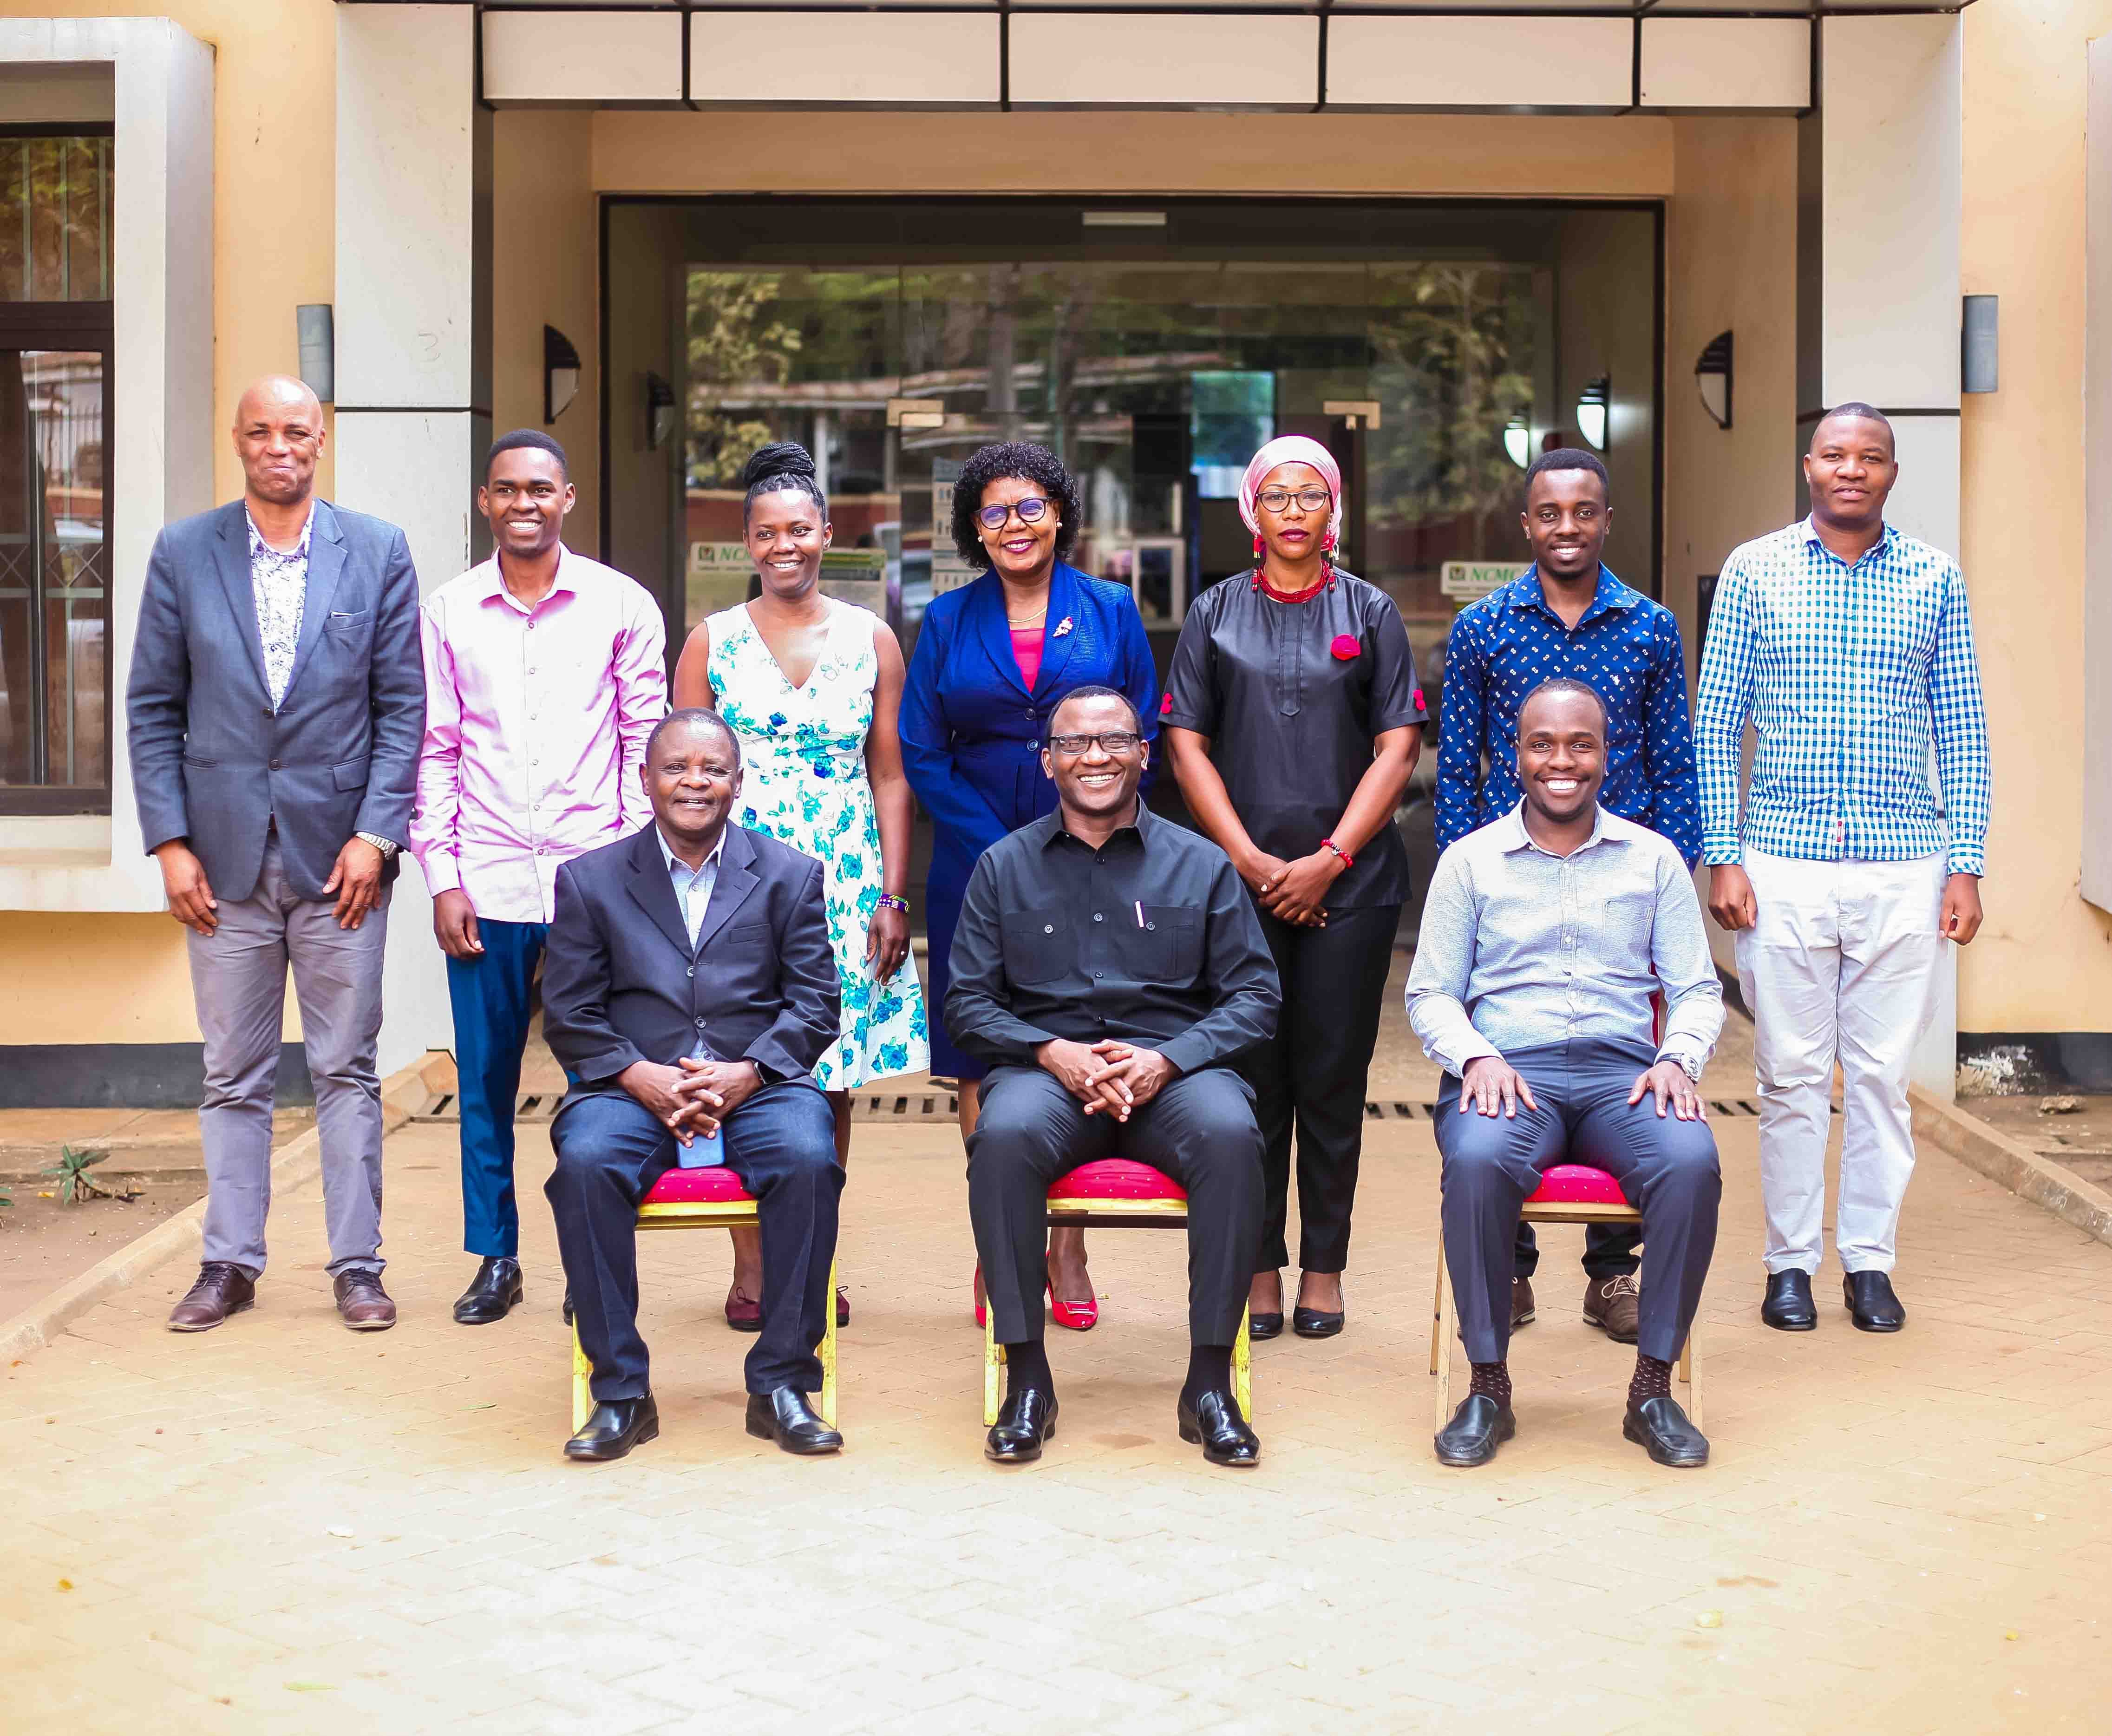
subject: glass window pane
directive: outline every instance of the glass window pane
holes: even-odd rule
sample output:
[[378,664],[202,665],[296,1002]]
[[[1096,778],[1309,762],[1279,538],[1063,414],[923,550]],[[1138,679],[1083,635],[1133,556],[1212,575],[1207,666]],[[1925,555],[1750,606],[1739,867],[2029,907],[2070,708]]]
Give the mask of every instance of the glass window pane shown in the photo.
[[98,301],[111,299],[109,220],[112,189],[112,141],[106,136],[88,135],[0,139],[0,301]]

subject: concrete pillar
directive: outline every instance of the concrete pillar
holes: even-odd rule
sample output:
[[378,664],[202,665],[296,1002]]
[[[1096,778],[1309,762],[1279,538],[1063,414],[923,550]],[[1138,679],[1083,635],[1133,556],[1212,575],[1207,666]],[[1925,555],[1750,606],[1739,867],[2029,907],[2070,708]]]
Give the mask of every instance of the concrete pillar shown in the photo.
[[[474,9],[455,5],[348,4],[336,7],[338,36],[336,200],[336,475],[339,500],[403,526],[426,592],[457,576],[482,554],[482,522],[473,514],[476,464],[489,438],[490,116],[475,103]],[[453,1046],[442,957],[431,936],[430,900],[416,864],[407,864],[394,896],[380,1064],[386,1073],[429,1049]]]
[[[1821,22],[1819,106],[1801,125],[1799,160],[1798,454],[1823,408],[1854,399],[1885,410],[1895,426],[1901,472],[1887,513],[1894,526],[1955,555],[1959,549],[1962,23],[1957,16],[1830,16]],[[1955,1093],[1957,1017],[1955,949],[1944,949],[1932,1014],[1915,1059],[1915,1082],[1947,1100]],[[1800,483],[1799,510],[1809,510]]]

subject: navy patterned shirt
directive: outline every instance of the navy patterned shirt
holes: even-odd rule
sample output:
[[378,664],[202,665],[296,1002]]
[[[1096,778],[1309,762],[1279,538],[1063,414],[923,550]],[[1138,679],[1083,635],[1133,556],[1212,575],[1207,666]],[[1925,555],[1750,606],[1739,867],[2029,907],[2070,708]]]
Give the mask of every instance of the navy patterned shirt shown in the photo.
[[1602,565],[1595,595],[1573,631],[1545,602],[1536,567],[1463,609],[1454,622],[1445,654],[1441,708],[1435,831],[1441,850],[1507,813],[1522,800],[1516,766],[1518,715],[1525,697],[1541,682],[1562,677],[1586,681],[1608,706],[1609,732],[1601,804],[1608,811],[1659,832],[1691,867],[1701,854],[1701,832],[1683,649],[1677,620],[1668,609],[1627,586]]

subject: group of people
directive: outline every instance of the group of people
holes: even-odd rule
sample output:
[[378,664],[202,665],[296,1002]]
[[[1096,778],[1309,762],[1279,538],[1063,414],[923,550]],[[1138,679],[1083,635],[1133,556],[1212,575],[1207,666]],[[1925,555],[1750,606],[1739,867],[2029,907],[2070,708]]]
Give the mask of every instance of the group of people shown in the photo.
[[[1269,441],[1240,483],[1254,565],[1195,599],[1161,687],[1132,594],[1069,565],[1084,517],[1076,482],[1049,450],[1010,442],[976,452],[954,485],[952,540],[979,577],[933,599],[908,663],[886,622],[822,590],[830,514],[812,458],[788,443],[757,452],[742,479],[756,595],[694,627],[668,678],[659,606],[639,584],[563,545],[574,492],[559,444],[533,430],[494,443],[478,494],[495,553],[421,601],[401,531],[313,498],[321,411],[299,381],[273,376],[243,394],[234,428],[245,499],[164,530],[150,564],[128,693],[142,828],[188,938],[207,1073],[201,1119],[210,1188],[200,1274],[169,1324],[204,1331],[251,1305],[264,1263],[273,1078],[289,964],[316,1091],[335,1294],[348,1326],[385,1328],[376,1040],[389,891],[407,846],[430,885],[456,1027],[465,1250],[479,1259],[454,1319],[491,1324],[522,1301],[512,1115],[535,1007],[568,1082],[546,1188],[595,1406],[567,1456],[612,1460],[658,1434],[633,1245],[637,1206],[669,1169],[724,1164],[758,1200],[758,1229],[736,1233],[726,1320],[757,1338],[746,1364],[749,1430],[796,1454],[835,1451],[843,1438],[812,1408],[829,1309],[853,1090],[924,1069],[958,1082],[981,1312],[1004,1348],[1008,1390],[985,1451],[1001,1464],[1039,1458],[1058,1418],[1045,1320],[1089,1330],[1099,1308],[1081,1232],[1049,1228],[1049,1183],[1093,1158],[1125,1155],[1167,1173],[1188,1196],[1191,1356],[1176,1420],[1213,1465],[1253,1465],[1261,1446],[1233,1391],[1234,1342],[1282,1333],[1293,1146],[1300,1222],[1294,1334],[1341,1333],[1367,1078],[1409,874],[1396,822],[1429,717],[1400,614],[1383,590],[1339,567],[1344,479],[1326,447],[1297,436]],[[1444,1251],[1474,1378],[1436,1449],[1447,1465],[1482,1464],[1514,1429],[1506,1342],[1534,1314],[1523,1201],[1564,1156],[1614,1173],[1643,1223],[1588,1240],[1586,1319],[1638,1351],[1623,1432],[1662,1465],[1702,1464],[1709,1448],[1668,1386],[1710,1263],[1720,1180],[1699,1082],[1724,1016],[1691,871],[1704,859],[1757,1027],[1770,1325],[1812,1328],[1831,1071],[1848,1078],[1838,1246],[1856,1325],[1891,1331],[1905,1317],[1887,1278],[1909,1168],[1905,1072],[1940,941],[1972,938],[1988,795],[1983,720],[1957,567],[1882,522],[1896,462],[1883,417],[1847,404],[1818,423],[1805,463],[1813,516],[1736,553],[1718,583],[1693,728],[1677,621],[1602,566],[1611,506],[1604,465],[1578,449],[1543,454],[1525,478],[1526,574],[1460,613],[1446,650],[1437,782],[1439,859],[1406,991],[1413,1029],[1441,1066]],[[926,983],[911,957],[908,873],[914,799],[933,822]],[[1143,794],[1163,755],[1196,830],[1154,816]],[[1749,722],[1759,740],[1741,822],[1738,758]]]

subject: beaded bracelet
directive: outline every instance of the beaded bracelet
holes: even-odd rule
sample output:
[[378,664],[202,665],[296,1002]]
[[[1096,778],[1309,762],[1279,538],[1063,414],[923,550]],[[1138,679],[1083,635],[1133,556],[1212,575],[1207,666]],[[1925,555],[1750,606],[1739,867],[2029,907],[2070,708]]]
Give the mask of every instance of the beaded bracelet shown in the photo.
[[1326,838],[1322,841],[1322,847],[1336,855],[1341,862],[1345,870],[1354,866],[1354,857],[1350,852],[1344,849],[1331,838]]
[[907,916],[909,908],[908,901],[904,896],[884,892],[879,895],[878,904],[881,908],[895,909]]

